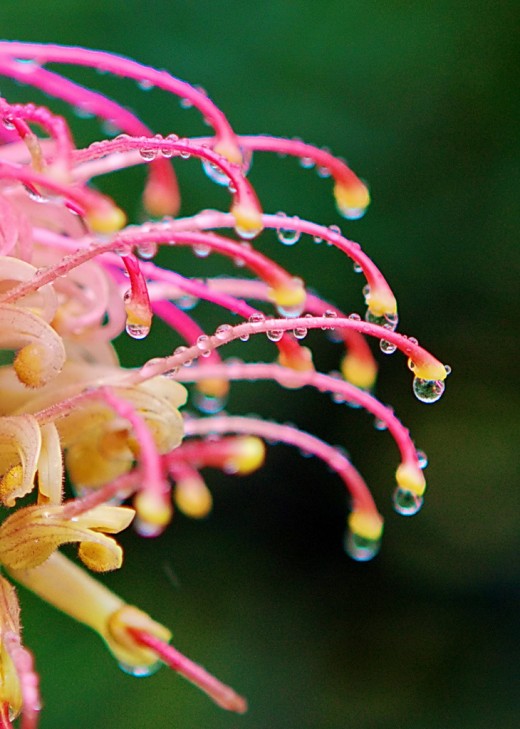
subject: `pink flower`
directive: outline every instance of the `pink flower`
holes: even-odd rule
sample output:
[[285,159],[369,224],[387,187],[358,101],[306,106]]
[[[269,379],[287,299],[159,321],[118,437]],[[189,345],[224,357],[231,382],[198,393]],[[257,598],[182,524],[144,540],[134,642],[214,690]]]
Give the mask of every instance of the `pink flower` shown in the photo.
[[[111,54],[51,45],[0,42],[0,73],[80,107],[122,129],[121,135],[77,149],[66,120],[44,107],[1,100],[0,203],[0,347],[15,353],[12,362],[0,368],[0,502],[12,511],[0,526],[0,563],[8,574],[55,606],[96,630],[124,669],[136,675],[149,674],[162,661],[197,685],[224,708],[243,713],[246,701],[169,645],[170,631],[119,598],[58,551],[62,544],[77,542],[79,559],[93,572],[120,568],[124,553],[114,537],[132,522],[144,537],[159,534],[171,520],[174,506],[196,519],[207,515],[213,502],[200,470],[209,466],[231,474],[247,474],[262,465],[266,440],[283,441],[323,460],[343,482],[351,498],[345,549],[356,560],[368,560],[378,551],[384,522],[361,475],[342,452],[298,428],[222,412],[227,392],[234,381],[268,379],[290,389],[309,387],[368,410],[392,434],[400,455],[393,503],[399,512],[412,515],[421,507],[425,487],[422,458],[398,417],[371,394],[377,368],[366,338],[378,338],[383,352],[402,351],[414,376],[414,393],[425,403],[440,398],[449,369],[412,339],[396,332],[398,320],[396,300],[383,275],[358,244],[344,238],[339,229],[280,214],[265,214],[246,175],[253,152],[274,152],[299,157],[305,166],[317,165],[323,177],[332,177],[338,212],[349,220],[362,216],[370,200],[367,188],[341,159],[304,142],[265,136],[236,136],[224,115],[204,93],[168,74]],[[347,315],[307,290],[305,283],[262,253],[251,242],[266,228],[274,229],[283,243],[293,245],[302,235],[324,240],[341,250],[365,276],[366,317]],[[84,65],[166,90],[195,106],[213,128],[213,136],[192,139],[156,135],[124,107],[49,70],[53,63]],[[20,715],[23,729],[35,728],[39,709],[38,687],[31,656],[21,644],[17,599],[13,588],[3,577],[0,582],[0,728]],[[209,177],[230,190],[229,211],[205,210],[188,217],[176,217],[181,201],[172,164],[190,158],[200,160]],[[89,185],[96,177],[139,164],[148,165],[143,201],[151,222],[129,224],[118,204]],[[235,261],[249,276],[197,280],[153,263],[158,246],[189,246],[201,258],[214,251]],[[112,342],[124,330],[135,339],[146,338],[157,316],[185,342],[168,356],[149,360],[136,369],[122,369]],[[301,343],[310,329],[334,331],[346,349],[337,376],[316,372],[311,351]],[[222,360],[221,349],[228,342],[260,335],[270,340],[277,359],[265,363]],[[211,334],[186,310],[186,300],[205,299],[222,310],[222,324]],[[197,405],[201,415],[186,417],[181,410],[187,399]],[[63,493],[65,472],[74,494]],[[227,324],[228,312],[239,316],[239,324]]]

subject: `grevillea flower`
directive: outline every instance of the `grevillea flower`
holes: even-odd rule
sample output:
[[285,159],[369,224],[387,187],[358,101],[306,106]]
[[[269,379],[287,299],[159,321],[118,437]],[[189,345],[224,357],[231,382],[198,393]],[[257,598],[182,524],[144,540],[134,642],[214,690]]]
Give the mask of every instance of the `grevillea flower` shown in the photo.
[[[280,213],[266,214],[246,176],[253,152],[274,152],[299,158],[305,167],[316,165],[322,177],[332,177],[338,212],[349,220],[361,217],[369,202],[368,189],[340,158],[304,142],[266,136],[238,136],[223,114],[203,92],[169,75],[119,56],[72,47],[0,41],[0,73],[24,84],[29,98],[32,87],[50,96],[49,107],[0,99],[0,347],[8,353],[0,370],[0,500],[8,512],[0,528],[0,562],[6,575],[0,578],[0,727],[6,728],[19,715],[23,729],[35,729],[40,703],[32,656],[21,644],[18,600],[8,577],[98,632],[121,666],[131,674],[146,675],[163,662],[204,690],[220,706],[239,713],[246,710],[245,700],[172,647],[170,631],[99,584],[88,572],[119,569],[124,555],[114,536],[132,523],[144,537],[162,533],[173,516],[173,505],[194,519],[208,515],[213,499],[200,471],[208,466],[232,474],[248,474],[262,465],[266,441],[285,442],[323,460],[344,484],[350,503],[345,545],[353,559],[370,560],[379,548],[384,522],[362,477],[342,451],[297,428],[223,411],[228,388],[237,380],[272,380],[285,389],[311,388],[370,412],[391,434],[399,452],[394,503],[398,512],[411,515],[421,507],[425,486],[423,457],[394,413],[372,395],[377,367],[367,340],[377,339],[384,354],[399,350],[408,360],[416,396],[426,403],[440,398],[449,369],[411,338],[397,332],[397,304],[389,284],[358,243],[346,239],[336,225],[329,227]],[[261,253],[261,230],[272,228],[287,246],[306,235],[338,248],[365,277],[366,315],[346,314],[306,289],[306,282]],[[163,89],[197,108],[213,129],[212,137],[196,138],[157,135],[123,106],[52,71],[53,63],[81,65]],[[229,189],[229,210],[206,210],[179,218],[180,198],[173,165],[199,159],[211,180]],[[201,258],[213,252],[229,258],[249,275],[194,280],[152,261],[159,246],[188,246]],[[128,224],[126,212],[91,184],[97,177],[136,165],[147,166],[143,201],[150,222]],[[124,331],[137,340],[147,337],[155,317],[164,320],[181,344],[167,356],[151,359],[132,369],[121,368],[112,340]],[[52,98],[63,100],[120,128],[120,135],[77,149],[66,119],[52,111]],[[301,343],[309,330],[331,330],[345,350],[337,374],[316,372],[311,350]],[[270,339],[266,363],[225,360],[224,344],[254,337]],[[187,300],[210,301],[221,313],[221,324],[211,333],[187,309]],[[59,552],[65,543],[76,543],[82,567]],[[186,401],[200,414],[183,414]]]

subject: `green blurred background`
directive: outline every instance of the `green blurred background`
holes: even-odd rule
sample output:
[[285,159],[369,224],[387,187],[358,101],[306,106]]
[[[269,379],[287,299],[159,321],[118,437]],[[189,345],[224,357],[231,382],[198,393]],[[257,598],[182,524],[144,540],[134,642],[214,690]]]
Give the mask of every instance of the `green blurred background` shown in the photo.
[[[200,1],[2,0],[0,28],[5,38],[78,44],[115,51],[168,70],[207,89],[239,132],[298,136],[344,155],[371,187],[374,203],[363,221],[341,221],[335,212],[329,184],[293,161],[257,155],[250,175],[267,211],[282,210],[341,227],[373,256],[394,288],[400,304],[401,330],[415,336],[453,368],[444,399],[433,407],[419,404],[410,392],[411,379],[402,358],[382,356],[378,396],[391,403],[429,456],[427,501],[421,514],[409,520],[393,514],[389,503],[397,456],[389,435],[375,431],[369,417],[308,393],[255,385],[238,386],[228,409],[288,420],[348,448],[374,492],[387,521],[383,550],[372,564],[353,564],[341,550],[346,506],[340,485],[323,467],[280,446],[271,448],[265,469],[249,479],[208,478],[215,491],[215,514],[202,524],[177,517],[168,534],[152,542],[125,535],[126,566],[106,583],[174,628],[176,645],[249,697],[251,711],[241,718],[223,713],[189,685],[164,670],[151,679],[131,679],[120,672],[96,637],[26,594],[22,595],[26,643],[35,651],[45,703],[41,728],[273,729],[470,729],[517,726],[512,657],[518,632],[514,622],[519,472],[514,452],[518,391],[512,363],[516,352],[518,257],[513,242],[518,184],[517,105],[513,81],[517,65],[517,2],[435,2]],[[361,310],[360,279],[336,252],[305,241],[288,250],[267,233],[261,246],[345,310]],[[159,133],[204,134],[200,117],[160,92],[140,92],[132,82],[70,72],[129,104]],[[192,162],[177,166],[184,194],[183,213],[226,204],[226,198]],[[142,173],[139,169],[105,182],[105,188],[137,214]],[[157,337],[149,343],[121,343],[123,359],[128,365],[177,346],[173,337]],[[228,269],[215,256],[204,262],[178,253],[172,265],[199,277]],[[335,368],[339,350],[319,333],[312,337],[322,369]],[[100,136],[98,125],[75,121],[76,136],[83,143]],[[270,358],[273,350],[249,343],[233,353]],[[26,90],[3,81],[0,87],[9,98],[26,99]]]

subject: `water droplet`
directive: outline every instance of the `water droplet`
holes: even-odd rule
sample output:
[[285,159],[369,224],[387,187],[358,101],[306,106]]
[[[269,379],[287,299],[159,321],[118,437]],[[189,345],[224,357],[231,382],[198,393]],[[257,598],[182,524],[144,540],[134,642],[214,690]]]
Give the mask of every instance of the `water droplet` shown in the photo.
[[313,240],[315,244],[320,244],[323,242],[323,238],[319,236],[315,236],[314,235]]
[[234,229],[241,239],[250,240],[256,237],[262,230],[261,225],[257,228],[244,228],[240,225],[236,225]]
[[154,241],[138,244],[136,251],[140,258],[147,260],[154,258],[157,253],[158,246]]
[[300,231],[288,228],[281,228],[277,230],[277,236],[279,241],[285,245],[291,246],[297,243],[300,239],[301,235]]
[[420,450],[417,450],[416,453],[419,468],[424,469],[427,467],[428,463],[428,459],[427,455],[424,451]]
[[153,89],[154,87],[154,83],[147,79],[142,79],[137,82],[137,84],[138,88],[144,91],[149,91]]
[[369,539],[348,531],[344,541],[344,548],[347,554],[356,561],[360,561],[362,562],[371,560],[378,552],[380,548],[380,540]]
[[392,354],[396,351],[397,347],[395,344],[387,340],[382,339],[379,343],[380,348],[383,353],[388,354]]
[[308,332],[307,328],[302,327],[298,327],[293,330],[293,334],[296,339],[301,340],[305,338]]
[[193,102],[189,99],[187,98],[181,98],[179,102],[182,109],[188,109],[193,106]]
[[202,166],[204,171],[208,178],[217,184],[225,186],[229,184],[229,178],[225,172],[219,167],[213,163],[208,160],[204,159],[202,162]]
[[193,396],[193,401],[198,410],[206,414],[215,414],[219,412],[224,408],[225,402],[225,398],[214,396],[210,396],[196,390]]
[[200,350],[202,357],[208,357],[211,353],[211,341],[208,335],[203,334],[198,337],[196,343],[197,348]]
[[192,365],[193,361],[193,359],[186,359],[184,360],[185,353],[187,352],[188,348],[189,347],[183,346],[178,346],[174,351],[174,356],[176,356],[181,357],[184,361],[182,362],[183,366],[188,367]]
[[331,176],[331,172],[329,168],[325,166],[317,166],[316,170],[317,174],[320,178],[327,178]]
[[359,321],[361,320],[361,316],[357,313],[350,313],[348,317],[349,319],[355,321]]
[[146,325],[136,324],[127,321],[125,329],[128,335],[134,339],[139,340],[144,339],[149,334],[150,330],[150,326]]
[[414,377],[413,384],[413,391],[415,395],[421,402],[428,403],[433,403],[440,399],[445,389],[445,383],[440,380],[430,380],[422,379],[418,377]]
[[252,327],[257,327],[262,324],[265,320],[265,316],[263,313],[259,312],[254,312],[256,313],[251,314],[249,318],[248,322],[254,326]]
[[249,341],[250,336],[249,333],[243,333],[239,338],[242,342],[246,342]]
[[387,423],[383,420],[375,417],[374,422],[374,428],[379,431],[383,431],[387,430]]
[[451,374],[452,370],[451,366],[449,365],[444,365],[445,371],[447,376]]
[[283,335],[283,330],[275,329],[271,329],[273,330],[268,330],[266,333],[268,339],[273,342],[278,342],[282,339]]
[[314,168],[315,164],[314,160],[310,157],[301,157],[299,161],[301,167],[305,169],[309,169]]
[[31,200],[38,203],[43,204],[48,202],[48,198],[44,196],[35,188],[31,186],[27,185],[23,185],[24,189]]
[[215,333],[215,337],[220,341],[226,341],[232,338],[233,332],[233,327],[228,324],[222,324],[216,329]]
[[11,131],[15,129],[15,125],[12,117],[5,117],[2,119],[2,123],[5,129]]
[[[337,318],[337,314],[334,310],[328,309],[323,313],[323,317],[327,318],[328,319],[333,319]],[[322,330],[327,330],[330,328],[327,326],[321,326]]]
[[162,661],[158,661],[146,666],[136,666],[128,664],[121,662],[118,663],[119,668],[125,673],[134,677],[147,677],[152,675],[158,671],[162,664]]
[[142,159],[146,161],[152,161],[156,158],[158,153],[157,149],[143,147],[139,151],[139,153]]
[[302,313],[305,307],[305,300],[300,304],[289,306],[285,306],[277,305],[276,309],[280,315],[280,316],[288,318],[294,318],[299,317]]
[[361,273],[363,272],[363,268],[362,267],[359,263],[355,262],[354,261],[353,268],[354,272],[357,273]]
[[211,251],[211,247],[206,245],[200,244],[193,244],[192,248],[194,255],[199,258],[204,258],[208,257]]
[[184,311],[188,311],[191,310],[199,303],[199,299],[195,296],[190,294],[184,294],[176,301],[177,307]]
[[416,494],[406,489],[397,486],[393,494],[393,503],[395,511],[400,514],[408,516],[416,514],[421,508],[424,501],[423,497]]
[[342,232],[340,227],[336,225],[330,225],[329,228],[329,230],[333,233],[337,235],[342,235]]
[[[158,526],[144,521],[138,517],[136,517],[133,522],[133,527],[137,534],[138,534],[142,537],[149,538],[153,538],[161,535],[164,530],[164,526]],[[151,674],[145,673],[131,675],[144,676]]]
[[355,220],[359,219],[365,215],[366,208],[355,208],[349,207],[342,205],[336,205],[337,209],[340,215],[346,219],[351,220]]
[[[387,323],[386,319],[384,315],[377,315],[371,312],[368,308],[365,315],[365,320],[369,323],[384,327]],[[368,286],[363,291],[365,298],[369,295],[370,291]],[[365,291],[368,287],[368,293],[365,293]]]

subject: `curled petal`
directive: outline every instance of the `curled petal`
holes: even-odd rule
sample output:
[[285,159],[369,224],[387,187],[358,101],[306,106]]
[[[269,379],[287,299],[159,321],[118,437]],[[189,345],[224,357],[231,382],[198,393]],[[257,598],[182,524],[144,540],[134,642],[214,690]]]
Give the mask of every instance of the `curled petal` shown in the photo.
[[32,490],[42,443],[40,428],[36,419],[31,414],[0,418],[0,501],[8,507],[14,506],[16,499],[24,496]]
[[24,569],[36,567],[47,559],[57,548],[63,544],[76,542],[80,544],[79,556],[89,568],[98,571],[106,571],[118,568],[122,562],[122,550],[115,540],[101,532],[116,533],[127,527],[133,519],[134,511],[128,507],[99,506],[77,517],[69,519],[63,518],[63,505],[36,505],[20,509],[5,520],[0,528],[0,562],[10,569]]
[[[58,302],[57,297],[52,285],[47,284],[25,295],[17,300],[17,305],[30,310],[39,316],[47,322],[52,320],[58,307]],[[1,256],[0,259],[0,290],[3,294],[18,283],[31,281],[37,271],[36,267],[26,262],[19,259],[7,256]]]

